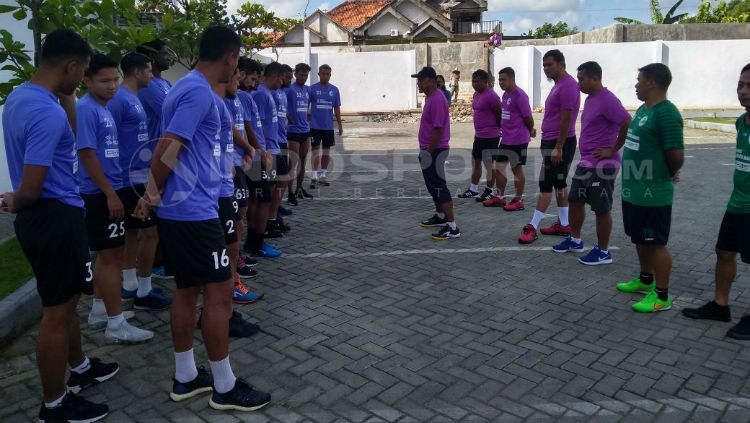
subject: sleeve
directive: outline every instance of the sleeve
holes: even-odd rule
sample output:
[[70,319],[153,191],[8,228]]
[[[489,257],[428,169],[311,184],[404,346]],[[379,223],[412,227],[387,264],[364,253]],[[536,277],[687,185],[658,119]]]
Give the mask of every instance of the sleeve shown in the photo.
[[502,104],[502,100],[499,95],[493,91],[491,106],[493,110],[499,109],[501,110],[503,106]]
[[191,141],[205,115],[213,103],[213,99],[211,95],[207,95],[199,90],[188,90],[176,103],[175,110],[169,121],[166,121],[167,115],[163,116],[165,127],[164,133],[171,133],[179,136],[187,141]]
[[657,120],[657,133],[662,143],[662,148],[664,151],[673,150],[680,150],[684,149],[683,121],[679,111],[671,104],[667,107],[663,107],[658,111]]
[[123,101],[117,96],[108,102],[106,107],[110,112],[113,118],[115,127],[120,129],[124,116],[124,112]]
[[30,115],[25,127],[24,134],[26,141],[24,160],[24,165],[38,165],[48,167],[52,165],[57,145],[66,131],[69,127],[67,119],[62,111],[56,116],[51,116],[45,113],[34,113]]
[[631,118],[630,114],[626,110],[619,99],[613,95],[611,99],[611,103],[606,109],[607,119],[619,125]]
[[335,88],[334,104],[332,105],[335,107],[339,107],[341,106],[340,95],[338,88]]
[[159,107],[155,98],[152,90],[153,82],[150,82],[148,86],[144,88],[138,90],[138,96],[142,104],[146,107],[152,110],[158,110]]
[[246,94],[238,94],[242,108],[243,114],[243,120],[246,122],[251,122],[252,118],[252,109],[250,96]]
[[429,114],[433,128],[443,128],[447,118],[448,110],[446,106],[445,108],[442,101],[438,104],[432,104],[430,109]]
[[76,149],[80,150],[88,148],[97,149],[97,137],[98,121],[96,111],[89,107],[78,107],[76,114],[76,139]]
[[562,110],[575,110],[580,103],[580,92],[577,85],[578,84],[568,83],[560,93],[560,102]]
[[515,102],[519,112],[522,118],[528,118],[533,116],[533,115],[528,95],[523,94],[518,96]]

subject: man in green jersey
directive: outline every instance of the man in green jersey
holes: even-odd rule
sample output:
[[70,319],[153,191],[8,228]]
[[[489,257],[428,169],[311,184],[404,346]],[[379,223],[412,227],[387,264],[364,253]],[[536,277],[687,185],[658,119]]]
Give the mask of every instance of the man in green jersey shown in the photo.
[[622,198],[623,220],[625,232],[636,246],[640,264],[640,275],[627,282],[617,284],[617,289],[622,292],[639,292],[647,294],[644,299],[632,305],[633,311],[646,313],[669,310],[671,306],[668,291],[672,260],[667,244],[670,232],[674,184],[684,160],[683,141],[683,120],[676,106],[667,99],[667,90],[673,78],[668,67],[658,62],[640,68],[635,87],[637,97],[644,103],[637,111],[628,128],[622,162]]
[[[739,252],[743,262],[750,263],[750,113],[750,82],[750,63],[742,69],[737,88],[737,93],[740,104],[747,111],[736,120],[737,131],[736,160],[733,182],[733,190],[728,203],[727,209],[721,224],[716,247],[717,260],[715,268],[715,293],[714,300],[698,308],[688,308],[683,310],[683,315],[690,318],[731,322],[730,309],[728,305],[730,289],[737,272],[736,256]],[[746,314],[739,322],[727,332],[726,336],[737,339],[750,340],[750,314]]]

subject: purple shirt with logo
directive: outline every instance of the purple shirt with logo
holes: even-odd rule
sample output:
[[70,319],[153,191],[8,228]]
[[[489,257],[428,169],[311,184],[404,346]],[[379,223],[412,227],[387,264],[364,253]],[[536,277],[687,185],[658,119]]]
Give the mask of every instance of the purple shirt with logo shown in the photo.
[[[118,133],[111,113],[106,107],[98,103],[91,95],[87,94],[78,102],[76,107],[77,147],[78,151],[85,149],[94,149],[100,165],[109,183],[114,190],[118,190],[124,187],[122,169],[120,162],[120,151],[118,139]],[[78,173],[81,192],[85,194],[94,194],[102,192],[82,165]]]
[[219,198],[234,197],[233,169],[234,166],[235,148],[232,129],[233,125],[233,116],[228,105],[234,103],[233,99],[226,98],[222,99],[219,95],[214,93],[217,106],[219,110],[221,126],[220,132],[221,154],[220,162],[221,184],[219,191]]
[[449,148],[450,132],[450,120],[448,103],[444,95],[440,91],[435,91],[426,99],[421,118],[418,136],[419,144],[421,150],[426,150],[430,145],[430,139],[435,128],[442,128],[441,136],[436,148]]
[[149,142],[148,121],[145,111],[138,97],[124,86],[120,86],[118,91],[114,98],[107,103],[107,108],[112,115],[117,130],[120,149],[120,164],[123,171],[123,181],[126,186],[146,183],[154,147],[157,141]]
[[[245,91],[238,91],[237,97],[239,98],[243,108],[243,116],[245,121],[250,123],[250,125],[256,137],[261,148],[265,150],[266,148],[265,140],[262,123],[257,105],[254,100],[251,92]],[[259,155],[255,155],[255,160],[259,160]]]
[[561,118],[563,110],[570,110],[572,113],[566,137],[572,137],[576,135],[575,128],[580,106],[580,93],[578,83],[571,75],[567,75],[555,83],[545,102],[545,110],[542,125],[542,140],[547,141],[557,141],[561,128]]
[[162,111],[164,101],[168,92],[173,85],[167,80],[153,76],[147,87],[142,88],[138,90],[138,96],[143,106],[148,118],[148,131],[150,140],[157,140],[163,135],[161,131]]
[[486,87],[482,92],[475,92],[473,96],[472,106],[473,110],[473,119],[475,131],[475,136],[481,138],[495,138],[500,137],[500,128],[498,124],[498,114],[503,106],[500,98],[496,92],[490,87]]
[[287,144],[287,127],[288,121],[287,115],[288,111],[287,102],[287,96],[284,88],[280,88],[273,91],[274,99],[276,103],[277,107],[278,138],[278,144]]
[[253,99],[257,105],[258,111],[262,124],[266,150],[274,154],[280,154],[280,148],[278,138],[278,111],[274,97],[273,92],[263,84],[260,84],[257,91],[253,92]]
[[333,130],[333,116],[334,108],[339,107],[341,104],[339,91],[337,87],[330,83],[323,85],[319,82],[310,87],[311,116],[310,129],[325,130]]
[[287,131],[293,133],[306,133],[310,131],[310,125],[308,121],[308,115],[310,104],[310,88],[304,85],[300,85],[293,81],[290,87],[286,90],[288,109],[287,113],[291,118],[293,122],[289,124]]
[[[244,112],[244,108],[239,96],[235,96],[235,98],[231,98],[225,97],[222,101],[226,107],[232,119],[232,124],[243,137],[247,138],[244,125],[245,119]],[[243,159],[245,152],[239,145],[234,144],[233,136],[230,137],[233,144],[233,166],[242,166]]]
[[620,125],[631,117],[618,98],[606,88],[603,88],[596,93],[587,97],[584,104],[584,108],[581,118],[581,133],[579,144],[581,158],[579,166],[585,168],[616,168],[620,166],[621,159],[620,152],[602,162],[593,155],[598,148],[610,148],[615,145],[619,132]]
[[503,107],[502,112],[502,145],[522,145],[530,143],[530,131],[523,120],[532,116],[532,112],[528,96],[521,88],[517,87],[509,92],[504,92],[502,98]]

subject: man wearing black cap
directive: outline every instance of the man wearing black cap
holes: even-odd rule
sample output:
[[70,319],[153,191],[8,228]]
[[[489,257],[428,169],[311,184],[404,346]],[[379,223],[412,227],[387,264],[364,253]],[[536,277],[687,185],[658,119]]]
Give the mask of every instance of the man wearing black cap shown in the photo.
[[418,136],[420,151],[419,158],[425,183],[436,206],[436,214],[420,224],[424,227],[443,226],[438,232],[432,235],[433,240],[445,240],[460,237],[460,232],[455,222],[453,208],[452,197],[446,183],[444,165],[449,152],[450,126],[449,106],[445,96],[437,90],[437,76],[435,70],[430,67],[424,67],[419,73],[411,76],[417,79],[418,91],[425,94],[425,103],[423,109]]

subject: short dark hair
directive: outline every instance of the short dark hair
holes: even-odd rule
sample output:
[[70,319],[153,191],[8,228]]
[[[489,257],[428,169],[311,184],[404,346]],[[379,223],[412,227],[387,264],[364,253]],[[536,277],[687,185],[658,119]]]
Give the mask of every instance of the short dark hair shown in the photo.
[[597,62],[593,61],[589,61],[580,65],[577,69],[578,71],[582,71],[590,77],[596,77],[602,79],[603,72],[601,66]]
[[238,70],[251,74],[257,74],[259,75],[263,73],[263,69],[261,65],[256,61],[252,59],[245,57],[241,57],[238,62]]
[[741,73],[743,73],[749,71],[750,71],[750,63],[746,65],[745,65],[742,70]]
[[513,79],[515,79],[515,72],[513,68],[509,67],[504,67],[506,68],[502,68],[498,73],[498,75],[503,74],[505,74]]
[[295,66],[294,70],[295,74],[297,72],[303,71],[301,72],[307,72],[311,71],[311,67],[308,64],[304,63],[299,63]]
[[87,41],[74,31],[66,28],[59,28],[48,34],[45,38],[41,48],[40,60],[44,63],[56,63],[61,60],[73,58],[84,59],[89,57],[93,54],[90,46]]
[[488,82],[489,78],[489,73],[482,69],[479,69],[472,73],[472,78],[478,78],[484,82]]
[[228,53],[239,53],[241,45],[241,39],[236,33],[227,27],[219,26],[213,26],[204,30],[201,36],[199,44],[199,60],[204,61],[215,61],[220,59]]
[[282,67],[283,67],[285,72],[293,73],[293,69],[287,64],[283,64]]
[[130,75],[137,70],[142,70],[147,68],[149,63],[151,63],[151,59],[147,56],[140,53],[131,52],[125,55],[122,59],[120,63],[120,67],[124,76]]
[[460,75],[460,71],[459,70],[455,70],[451,72],[453,73],[451,74],[455,74]]
[[645,79],[653,81],[656,85],[665,90],[668,89],[672,81],[672,75],[670,69],[665,65],[661,63],[652,63],[637,70],[642,74]]
[[97,53],[93,55],[92,54],[89,66],[85,73],[85,76],[90,77],[95,75],[101,70],[107,68],[113,68],[117,69],[118,65],[116,61],[110,57],[101,53]]
[[320,66],[319,67],[319,71],[326,70],[330,71],[332,70],[330,66],[328,64],[324,64]]
[[552,58],[555,62],[565,64],[565,58],[563,54],[560,50],[556,49],[555,49],[548,51],[544,54],[543,59],[543,60],[547,58]]
[[284,74],[285,72],[283,65],[277,62],[272,62],[266,66],[263,73],[264,77],[275,76],[280,76]]
[[155,39],[137,46],[136,51],[138,53],[145,55],[149,57],[153,54],[155,54],[159,51],[166,46],[166,43],[160,39]]

